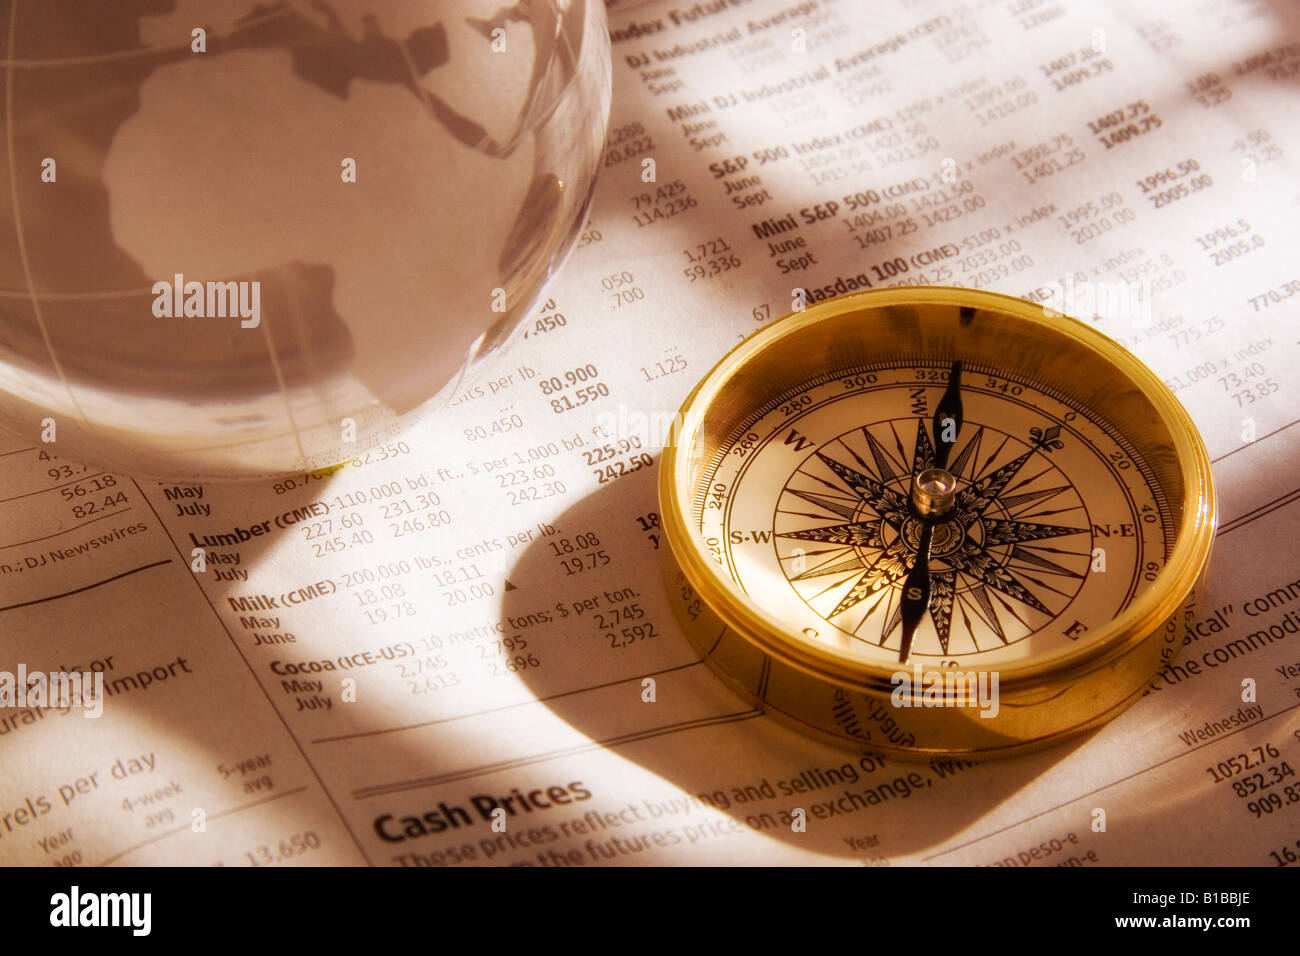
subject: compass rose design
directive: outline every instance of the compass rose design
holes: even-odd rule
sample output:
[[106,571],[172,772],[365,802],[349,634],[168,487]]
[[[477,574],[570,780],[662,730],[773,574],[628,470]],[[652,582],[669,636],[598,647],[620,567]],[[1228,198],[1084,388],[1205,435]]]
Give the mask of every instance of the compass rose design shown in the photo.
[[[948,519],[932,524],[929,615],[941,654],[986,650],[1020,640],[1056,617],[1082,587],[1092,552],[1087,512],[1076,489],[1047,456],[1062,446],[1059,426],[1041,429],[1024,442],[984,425],[967,430],[946,468],[959,481],[955,501]],[[848,431],[809,456],[790,477],[778,504],[777,549],[786,577],[804,601],[825,620],[857,638],[884,646],[899,630],[902,617],[901,591],[924,526],[908,499],[913,476],[935,466],[936,454],[923,420],[901,418]],[[910,455],[899,434],[916,428]]]

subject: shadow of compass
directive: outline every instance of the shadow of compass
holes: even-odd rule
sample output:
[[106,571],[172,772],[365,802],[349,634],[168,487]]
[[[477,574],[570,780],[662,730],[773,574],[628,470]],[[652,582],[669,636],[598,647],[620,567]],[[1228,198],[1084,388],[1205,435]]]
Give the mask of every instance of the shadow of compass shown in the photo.
[[[1021,821],[1007,804],[1082,746],[1085,736],[1034,754],[978,764],[956,760],[914,761],[835,747],[803,735],[765,715],[716,676],[685,637],[671,610],[652,514],[658,511],[654,469],[645,469],[593,492],[549,523],[554,531],[530,543],[505,574],[510,585],[500,610],[506,637],[523,637],[542,665],[517,672],[545,712],[535,719],[554,724],[552,739],[571,738],[556,754],[606,750],[652,775],[636,794],[646,818],[693,836],[704,834],[721,813],[731,820],[730,833],[753,832],[794,849],[878,863],[897,857],[927,857]],[[807,832],[796,832],[791,825],[795,808],[806,811]],[[1072,829],[1087,831],[1085,816]],[[959,861],[946,853],[939,863]],[[964,857],[960,862],[994,862]]]

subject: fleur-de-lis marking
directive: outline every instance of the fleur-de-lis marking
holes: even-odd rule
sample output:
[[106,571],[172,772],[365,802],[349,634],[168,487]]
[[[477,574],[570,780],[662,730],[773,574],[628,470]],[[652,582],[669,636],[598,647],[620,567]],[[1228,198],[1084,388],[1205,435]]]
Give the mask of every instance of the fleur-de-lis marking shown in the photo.
[[1053,450],[1061,450],[1064,446],[1058,437],[1062,428],[1058,425],[1053,425],[1046,430],[1036,427],[1031,427],[1030,431],[1031,439],[1030,443],[1044,452],[1049,452]]

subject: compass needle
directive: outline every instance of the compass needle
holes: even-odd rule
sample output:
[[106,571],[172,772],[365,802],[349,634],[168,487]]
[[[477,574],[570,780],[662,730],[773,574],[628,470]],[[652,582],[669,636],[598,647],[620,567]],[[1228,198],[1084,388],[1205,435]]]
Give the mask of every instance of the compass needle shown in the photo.
[[951,450],[956,441],[962,425],[961,377],[962,365],[961,360],[955,360],[951,366],[947,387],[936,408],[933,425],[935,437],[935,468],[945,468]]

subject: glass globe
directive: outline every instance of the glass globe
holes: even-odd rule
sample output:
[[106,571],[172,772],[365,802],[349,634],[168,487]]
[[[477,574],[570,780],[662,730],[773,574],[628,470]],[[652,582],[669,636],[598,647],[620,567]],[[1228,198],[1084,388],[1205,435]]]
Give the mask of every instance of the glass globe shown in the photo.
[[392,434],[453,390],[467,363],[505,338],[566,254],[584,218],[604,140],[611,91],[608,40],[600,0],[403,0],[221,0],[174,0],[124,5],[87,3],[18,4],[7,36],[7,147],[0,156],[10,188],[0,194],[0,426],[33,442],[52,419],[60,454],[139,474],[197,479],[273,474],[329,466]]

